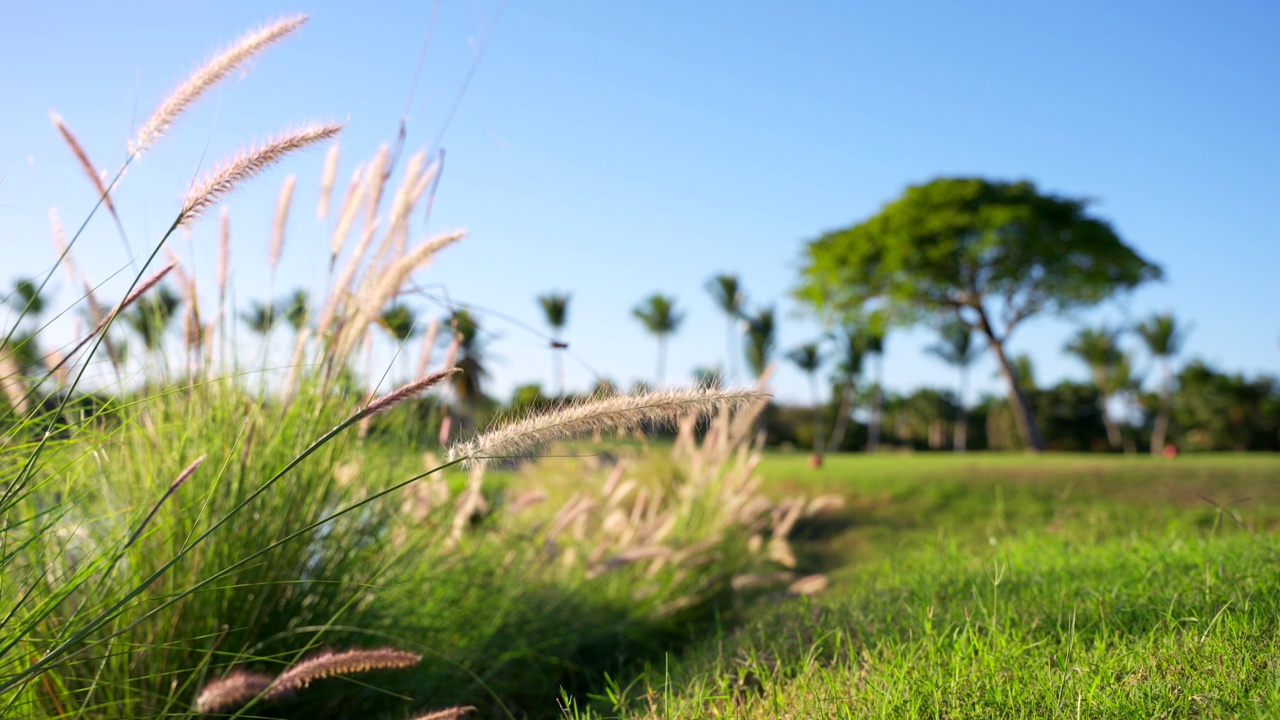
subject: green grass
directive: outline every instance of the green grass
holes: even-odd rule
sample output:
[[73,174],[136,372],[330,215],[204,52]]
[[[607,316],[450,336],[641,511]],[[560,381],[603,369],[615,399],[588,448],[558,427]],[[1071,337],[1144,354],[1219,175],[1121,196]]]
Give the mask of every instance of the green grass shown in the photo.
[[[808,568],[833,570],[834,582],[824,594],[809,600],[766,595],[747,607],[747,622],[651,669],[645,675],[600,688],[591,710],[579,703],[578,715],[681,718],[1030,717],[1268,717],[1280,712],[1280,662],[1276,661],[1280,611],[1280,539],[1268,532],[1280,511],[1280,457],[1200,456],[1168,462],[1146,458],[977,456],[837,457],[815,472],[801,456],[773,455],[760,468],[781,493],[812,487],[844,493],[851,505],[840,519],[808,528]],[[1250,497],[1222,510],[1203,498],[1223,503]]]

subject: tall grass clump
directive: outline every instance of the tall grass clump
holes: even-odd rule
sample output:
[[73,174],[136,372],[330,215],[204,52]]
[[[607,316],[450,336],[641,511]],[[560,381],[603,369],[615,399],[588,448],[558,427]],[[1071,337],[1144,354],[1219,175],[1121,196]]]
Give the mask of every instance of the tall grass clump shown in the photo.
[[[24,320],[40,314],[34,295],[24,301],[0,351],[0,716],[114,718],[220,714],[259,717],[460,717],[473,708],[503,716],[552,717],[558,692],[589,689],[605,670],[660,656],[666,645],[725,608],[736,589],[791,580],[788,532],[813,506],[798,498],[776,505],[758,496],[752,429],[764,392],[694,389],[600,398],[507,422],[424,457],[416,453],[420,425],[378,422],[380,416],[423,403],[436,412],[457,371],[451,358],[435,368],[424,345],[415,376],[397,389],[378,388],[357,358],[381,330],[379,318],[435,256],[466,236],[461,229],[415,240],[415,217],[441,169],[424,151],[409,157],[395,186],[387,145],[357,169],[333,218],[329,286],[318,296],[299,295],[289,312],[298,322],[286,370],[270,370],[265,339],[261,367],[246,366],[229,326],[237,315],[228,271],[231,224],[224,208],[220,222],[215,307],[202,306],[201,273],[167,246],[172,235],[215,209],[223,198],[300,150],[331,143],[319,183],[326,217],[337,170],[336,123],[302,125],[232,156],[191,186],[167,231],[149,244],[120,303],[99,299],[94,278],[75,263],[75,245],[105,205],[124,239],[126,209],[111,198],[131,161],[157,144],[204,92],[305,23],[296,16],[251,32],[198,68],[165,99],[129,143],[129,158],[109,181],[103,180],[61,117],[54,124],[100,192],[100,202],[68,240],[54,232],[59,263],[31,286],[39,293],[60,266],[80,289],[90,330],[66,347],[44,353],[42,331]],[[605,469],[584,461],[548,481],[540,467],[502,486],[486,481],[486,466],[531,454],[550,443],[645,430],[665,424],[681,428],[674,461],[634,458]],[[281,193],[273,241],[262,251],[273,272],[282,259],[284,223],[297,181],[292,175]],[[144,360],[163,369],[140,369],[124,348],[141,341]],[[562,504],[536,506],[524,491],[556,495]],[[276,308],[260,307],[266,328]]]

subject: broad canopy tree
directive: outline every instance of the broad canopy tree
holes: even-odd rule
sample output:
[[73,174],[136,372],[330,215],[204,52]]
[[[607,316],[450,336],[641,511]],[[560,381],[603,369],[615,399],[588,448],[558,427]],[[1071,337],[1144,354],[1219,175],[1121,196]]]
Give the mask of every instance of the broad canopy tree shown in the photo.
[[1089,201],[1041,193],[1030,181],[1004,182],[973,178],[944,178],[911,187],[874,217],[862,223],[824,234],[806,245],[797,297],[831,319],[845,319],[874,308],[895,325],[910,325],[923,321],[959,320],[987,339],[1006,381],[1019,432],[1029,449],[1044,450],[1044,443],[1006,351],[1008,340],[1022,322],[1040,313],[1059,313],[1096,304],[1117,293],[1161,276],[1161,270],[1125,244],[1108,223],[1087,213]]

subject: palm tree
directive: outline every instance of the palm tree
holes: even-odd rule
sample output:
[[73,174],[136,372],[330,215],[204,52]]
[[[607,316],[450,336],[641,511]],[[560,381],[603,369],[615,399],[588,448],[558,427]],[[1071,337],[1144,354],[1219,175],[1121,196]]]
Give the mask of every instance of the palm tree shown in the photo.
[[738,276],[730,274],[721,274],[713,277],[708,281],[706,287],[720,309],[725,313],[727,321],[727,368],[730,379],[735,379],[737,374],[735,344],[738,323],[742,317],[746,297],[740,286]]
[[965,323],[956,321],[944,325],[940,330],[940,342],[926,348],[926,352],[959,369],[960,373],[959,391],[957,397],[957,420],[954,432],[953,443],[956,452],[965,452],[967,448],[967,407],[965,402],[969,366],[973,363],[982,350],[974,344],[972,327]]
[[308,291],[302,288],[297,288],[289,297],[287,301],[283,304],[284,310],[283,314],[286,321],[295,333],[300,332],[307,326],[310,318],[310,304]]
[[458,309],[451,314],[450,327],[458,345],[458,354],[454,365],[463,371],[454,375],[451,380],[455,398],[462,404],[468,407],[474,412],[483,397],[482,383],[487,374],[487,370],[484,365],[483,352],[479,326],[473,315],[467,309]]
[[556,397],[564,396],[564,377],[563,360],[559,352],[568,346],[563,342],[562,333],[567,321],[567,311],[571,296],[567,293],[552,292],[541,295],[537,299],[543,311],[546,321],[552,332],[552,339],[551,343],[553,379],[557,384]]
[[825,449],[829,452],[837,451],[843,443],[855,399],[858,379],[862,372],[863,354],[863,345],[862,340],[856,328],[847,326],[836,339],[838,356],[835,372],[832,377],[833,386],[839,389],[840,401],[832,434]]
[[746,341],[745,354],[748,365],[755,377],[759,378],[763,375],[771,360],[775,343],[775,312],[772,307],[763,308],[753,317],[746,318]]
[[265,303],[258,301],[253,301],[248,312],[241,313],[241,318],[252,332],[262,337],[264,342],[267,336],[273,331],[279,316],[278,309],[274,303]]
[[386,308],[377,319],[377,324],[385,330],[399,347],[395,357],[400,361],[408,362],[408,354],[404,347],[405,342],[419,334],[419,327],[415,312],[409,307],[402,303],[394,303]]
[[633,309],[633,314],[658,341],[658,354],[655,378],[657,387],[662,385],[664,367],[666,358],[666,341],[668,336],[676,332],[684,319],[684,314],[676,311],[674,298],[655,293],[643,301]]
[[1112,416],[1108,407],[1108,402],[1113,383],[1112,377],[1123,357],[1117,345],[1118,331],[1103,327],[1104,328],[1082,328],[1065,346],[1064,351],[1075,356],[1084,362],[1090,369],[1098,392],[1099,407],[1106,430],[1108,444],[1113,451],[1121,448],[1122,440],[1119,425]]
[[820,465],[823,445],[821,420],[822,416],[822,410],[818,400],[818,394],[816,382],[816,374],[822,364],[823,360],[817,342],[808,342],[790,351],[787,356],[799,369],[807,375],[810,388],[811,404],[815,414],[814,429],[814,444],[813,459],[815,466]]
[[[29,392],[26,379],[37,376],[43,366],[42,355],[37,344],[39,329],[22,331],[19,322],[0,335],[0,385],[14,410],[23,415],[29,407],[27,399]],[[45,311],[46,303],[35,280],[23,278],[15,281],[12,292],[2,300],[18,312],[20,321],[29,317],[32,325],[38,327],[40,315]]]
[[387,307],[380,315],[377,322],[397,343],[402,343],[417,335],[418,331],[416,315],[410,307],[401,303],[396,303]]
[[1180,352],[1186,333],[1185,329],[1180,328],[1173,314],[1156,314],[1138,325],[1136,329],[1150,353],[1160,361],[1162,375],[1160,403],[1153,427],[1150,452],[1155,456],[1163,452],[1166,441],[1172,405],[1173,379],[1170,361],[1172,357]]
[[880,444],[883,395],[882,388],[883,362],[886,334],[884,323],[876,319],[867,324],[862,333],[864,355],[874,355],[875,361],[871,405],[871,413],[868,429],[867,452],[877,452]]
[[181,299],[166,285],[162,285],[135,302],[132,308],[121,315],[121,319],[138,335],[147,351],[152,352],[159,350],[163,344],[165,334],[181,303]]

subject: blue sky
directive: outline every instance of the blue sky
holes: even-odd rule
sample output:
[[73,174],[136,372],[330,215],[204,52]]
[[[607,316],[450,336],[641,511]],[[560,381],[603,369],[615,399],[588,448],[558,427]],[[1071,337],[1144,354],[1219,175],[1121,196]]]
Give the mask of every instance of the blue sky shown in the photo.
[[[1033,180],[1049,191],[1088,197],[1129,243],[1164,267],[1167,279],[1085,315],[1031,320],[1013,339],[1012,350],[1031,353],[1041,382],[1086,375],[1060,348],[1078,322],[1122,322],[1169,309],[1194,327],[1184,357],[1200,356],[1229,370],[1274,373],[1279,368],[1280,166],[1280,52],[1273,43],[1280,7],[1271,3],[746,3],[443,2],[410,116],[408,150],[442,141],[448,156],[431,228],[467,227],[472,234],[421,275],[420,281],[540,327],[535,295],[556,288],[573,292],[568,340],[589,365],[624,385],[653,374],[655,345],[630,316],[630,307],[654,290],[676,295],[689,317],[671,343],[668,378],[687,376],[693,367],[724,362],[724,321],[702,286],[714,272],[739,272],[753,303],[779,305],[783,351],[822,331],[788,302],[802,243],[826,230],[866,219],[909,184],[952,173]],[[394,135],[433,10],[430,3],[228,3],[12,4],[0,24],[5,112],[0,114],[0,282],[52,264],[47,213],[55,205],[69,227],[86,215],[94,195],[47,118],[57,108],[100,167],[116,167],[132,129],[191,68],[249,27],[287,12],[311,13],[311,23],[207,98],[130,171],[117,199],[135,248],[153,241],[168,224],[193,176],[249,141],[308,118],[345,119],[340,179]],[[311,219],[324,151],[293,159],[231,198],[236,293],[242,299],[266,293],[265,251],[277,189],[289,171],[300,175],[296,206],[276,291],[323,282],[329,233]],[[545,342],[518,327],[491,317],[494,392],[550,376]],[[932,335],[925,329],[890,336],[885,376],[892,388],[954,384],[954,372],[920,352]],[[109,217],[92,222],[76,253],[100,281],[128,264]],[[210,280],[216,249],[216,221],[204,221],[175,247]],[[775,385],[784,400],[806,397],[803,376],[784,366]],[[980,389],[1000,391],[989,357],[974,375]],[[445,122],[481,46],[484,54],[447,128]],[[585,367],[569,362],[569,386],[585,387],[591,379]],[[52,332],[70,338],[71,322],[60,321]]]

